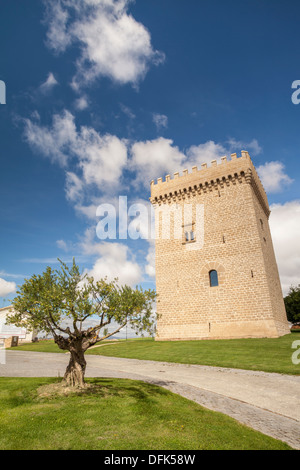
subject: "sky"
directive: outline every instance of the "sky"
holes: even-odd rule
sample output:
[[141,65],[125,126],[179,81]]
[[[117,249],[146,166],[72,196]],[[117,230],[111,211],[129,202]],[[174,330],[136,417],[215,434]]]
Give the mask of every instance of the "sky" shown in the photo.
[[[0,21],[0,220],[1,225],[0,264],[0,307],[9,305],[23,279],[42,272],[48,265],[59,267],[58,257],[69,264],[74,256],[81,268],[96,278],[119,277],[120,283],[155,288],[154,243],[145,238],[104,240],[99,238],[99,221],[110,203],[119,214],[119,197],[127,198],[128,207],[137,203],[149,205],[150,180],[196,165],[246,150],[250,153],[268,196],[271,209],[270,225],[284,294],[290,286],[299,284],[300,260],[300,172],[299,168],[300,128],[300,79],[299,24],[300,4],[292,0],[174,0],[29,0],[1,1]],[[128,220],[135,226],[134,210]],[[1,91],[5,85],[5,105]]]

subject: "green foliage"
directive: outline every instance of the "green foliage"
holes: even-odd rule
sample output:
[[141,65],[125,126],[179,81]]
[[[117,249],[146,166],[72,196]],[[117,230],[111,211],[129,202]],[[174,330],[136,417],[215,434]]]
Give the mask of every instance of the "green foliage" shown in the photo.
[[300,323],[300,284],[297,286],[291,286],[288,294],[284,299],[287,315],[288,320],[293,323]]
[[[128,323],[137,333],[141,334],[145,331],[151,334],[155,326],[155,316],[152,309],[156,295],[153,290],[143,290],[139,288],[133,289],[128,286],[119,286],[116,279],[109,283],[106,278],[97,281],[85,274],[81,274],[79,269],[74,260],[71,268],[61,261],[60,270],[54,270],[49,266],[42,275],[33,275],[30,279],[26,279],[18,291],[16,297],[13,302],[14,314],[10,315],[8,322],[17,326],[26,326],[28,330],[38,329],[53,334],[55,340],[61,349],[69,349],[73,341],[81,342],[83,351],[99,341],[113,335]],[[108,334],[107,329],[103,337],[99,335],[101,330],[113,322],[117,324],[116,330]],[[90,319],[97,320],[96,326],[85,329],[85,322]]]

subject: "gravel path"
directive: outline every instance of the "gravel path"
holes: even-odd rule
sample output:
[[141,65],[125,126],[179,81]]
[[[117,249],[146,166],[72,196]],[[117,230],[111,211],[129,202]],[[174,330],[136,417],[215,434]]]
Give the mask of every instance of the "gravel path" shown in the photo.
[[[111,377],[141,380],[161,386],[173,392],[192,400],[209,409],[223,413],[252,428],[287,443],[292,447],[300,450],[300,376],[293,376],[270,373],[194,365],[188,365],[160,362],[87,355],[87,377]],[[0,376],[36,377],[63,376],[68,359],[68,355],[64,354],[29,352],[19,351],[6,351],[6,365],[0,365]]]

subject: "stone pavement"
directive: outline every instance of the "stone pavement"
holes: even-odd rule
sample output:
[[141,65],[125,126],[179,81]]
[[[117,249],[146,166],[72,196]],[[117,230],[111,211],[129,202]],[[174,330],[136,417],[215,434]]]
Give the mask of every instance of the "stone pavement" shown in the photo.
[[[279,374],[204,366],[179,364],[151,361],[87,355],[87,377],[107,377],[126,378],[140,380],[159,385],[198,403],[203,406],[212,410],[221,412],[254,429],[288,443],[293,448],[300,450],[300,376],[292,376]],[[19,351],[6,351],[6,365],[0,365],[0,376],[36,377],[63,376],[68,360],[68,354],[43,353]]]

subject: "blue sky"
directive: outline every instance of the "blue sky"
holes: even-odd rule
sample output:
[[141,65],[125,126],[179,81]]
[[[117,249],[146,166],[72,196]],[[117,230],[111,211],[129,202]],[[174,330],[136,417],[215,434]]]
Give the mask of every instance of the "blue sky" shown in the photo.
[[299,242],[300,216],[299,182],[300,106],[292,103],[292,82],[300,80],[299,25],[300,4],[292,0],[244,0],[185,0],[136,1],[90,0],[60,0],[36,1],[10,0],[1,4],[0,31],[0,79],[6,83],[6,105],[0,105],[0,199],[1,240],[0,251],[0,307],[8,304],[23,278],[42,271],[48,264],[55,265],[58,256],[67,262],[74,256],[81,266],[97,277],[118,276],[121,281],[151,287],[155,287],[153,245],[146,240],[119,240],[103,242],[96,237],[97,205],[117,201],[119,196],[128,196],[128,204],[148,200],[150,193],[149,183],[152,179],[236,152],[248,150],[264,184],[272,210],[270,221],[282,284],[285,292],[291,284],[299,284],[300,256]]

